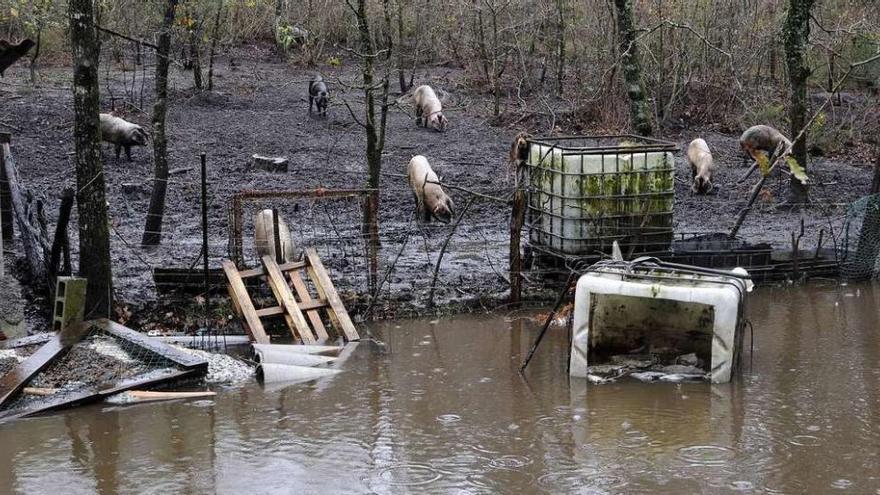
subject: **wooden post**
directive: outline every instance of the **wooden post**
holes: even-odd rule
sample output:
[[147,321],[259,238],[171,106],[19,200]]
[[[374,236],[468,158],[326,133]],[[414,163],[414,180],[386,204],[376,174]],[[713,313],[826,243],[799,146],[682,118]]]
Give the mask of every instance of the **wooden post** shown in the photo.
[[[75,191],[71,188],[67,188],[62,192],[58,218],[50,256],[50,265],[49,263],[50,276],[54,278],[61,274],[68,275],[65,271],[69,263],[69,254],[65,262],[65,267],[59,268],[65,245],[69,243],[67,232],[70,216],[75,197]],[[69,246],[66,251],[69,252]]]
[[50,245],[46,234],[35,224],[33,217],[28,214],[31,205],[27,202],[25,194],[19,181],[15,162],[11,153],[9,142],[4,140],[8,135],[0,137],[0,153],[5,154],[4,165],[10,191],[10,196],[16,220],[21,234],[20,236],[28,264],[29,273],[33,282],[43,283],[47,280],[46,255],[50,250]]
[[[0,148],[0,228],[2,228],[2,237],[4,241],[12,241],[14,236],[13,217],[12,202],[9,187],[8,178],[5,170],[4,153]],[[0,145],[11,143],[11,134],[6,132],[0,133]]]
[[206,153],[200,153],[201,171],[201,198],[202,220],[203,262],[204,287],[206,302],[210,288],[209,283],[209,261],[208,238],[208,222],[207,199],[207,180],[206,157]]
[[520,170],[519,166],[516,172],[515,187],[510,224],[509,271],[510,289],[509,304],[515,308],[521,303],[522,283],[521,273],[523,269],[521,247],[521,236],[525,215],[525,193],[522,186]]
[[273,220],[273,240],[275,251],[275,260],[277,264],[282,264],[287,260],[284,260],[282,251],[281,246],[279,224],[279,217],[277,209],[273,208],[272,210]]

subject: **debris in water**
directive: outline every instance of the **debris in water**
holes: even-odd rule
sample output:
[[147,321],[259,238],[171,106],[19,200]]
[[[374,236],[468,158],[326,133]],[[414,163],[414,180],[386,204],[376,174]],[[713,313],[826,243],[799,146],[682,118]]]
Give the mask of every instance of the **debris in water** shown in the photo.
[[590,383],[597,384],[601,384],[614,382],[616,378],[614,377],[608,378],[600,376],[593,374],[588,374],[587,379]]
[[662,372],[646,371],[644,372],[634,372],[629,375],[634,378],[643,382],[651,382],[659,380],[662,377],[666,375]]
[[[600,384],[613,382],[620,378],[628,376],[643,382],[654,382],[659,381],[675,383],[708,380],[711,376],[698,366],[682,364],[672,364],[666,365],[662,364],[657,356],[653,355],[615,355],[610,359],[616,364],[601,364],[589,366],[587,379],[591,383]],[[689,362],[700,361],[694,353],[677,357],[676,362]]]
[[691,374],[673,373],[665,374],[660,377],[660,381],[675,383],[678,383],[688,381],[701,381],[707,378],[706,374]]
[[184,352],[200,357],[208,362],[208,373],[205,378],[207,383],[240,383],[252,380],[255,374],[255,368],[242,361],[228,355],[213,353],[195,349],[191,349],[175,345],[175,347]]
[[680,356],[676,358],[676,364],[685,365],[690,366],[701,367],[702,361],[696,355],[696,353],[688,353]]

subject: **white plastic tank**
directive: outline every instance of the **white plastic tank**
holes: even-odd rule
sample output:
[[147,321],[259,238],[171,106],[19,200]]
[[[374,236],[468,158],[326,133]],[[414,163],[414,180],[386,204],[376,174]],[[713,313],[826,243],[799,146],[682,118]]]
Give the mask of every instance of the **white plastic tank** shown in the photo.
[[644,355],[660,364],[674,356],[690,355],[700,362],[707,378],[713,383],[729,383],[742,345],[745,298],[754,285],[742,267],[729,272],[664,263],[652,258],[643,258],[632,262],[605,261],[595,264],[578,280],[575,299],[570,367],[570,375],[587,378],[595,365],[621,361],[621,356]]
[[586,136],[581,137],[539,138],[530,141],[528,162],[530,194],[529,207],[530,244],[566,254],[583,255],[605,250],[613,240],[643,243],[647,249],[667,249],[672,239],[672,214],[674,198],[674,144],[635,136]]

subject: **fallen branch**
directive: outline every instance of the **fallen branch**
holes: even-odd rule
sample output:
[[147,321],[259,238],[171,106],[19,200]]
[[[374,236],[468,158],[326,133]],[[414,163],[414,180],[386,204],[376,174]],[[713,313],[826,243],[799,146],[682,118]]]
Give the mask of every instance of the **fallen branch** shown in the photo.
[[96,24],[95,26],[97,30],[101,31],[114,36],[136,43],[149,47],[155,50],[158,50],[158,46],[152,43],[139,39],[128,36],[108,28],[106,28]]
[[429,293],[428,304],[428,308],[433,307],[433,300],[438,276],[441,263],[448,245],[455,233],[457,228],[461,222],[471,205],[476,200],[472,196],[465,205],[461,213],[455,223],[452,227],[450,232],[441,248],[433,273],[433,277]]

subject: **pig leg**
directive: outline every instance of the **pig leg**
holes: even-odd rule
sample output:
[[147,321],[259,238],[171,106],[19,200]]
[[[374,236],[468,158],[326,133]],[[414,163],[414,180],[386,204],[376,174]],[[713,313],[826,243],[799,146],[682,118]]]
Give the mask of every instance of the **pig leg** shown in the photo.
[[126,145],[124,146],[127,158],[127,159],[130,163],[132,161],[131,154],[131,147],[130,145]]
[[115,147],[115,154],[116,160],[119,160],[122,146],[120,144],[116,144]]
[[422,111],[421,106],[417,106],[416,109],[416,124],[417,126],[421,126],[422,116]]
[[314,97],[310,95],[309,98],[309,113],[312,113],[312,109],[314,98]]

